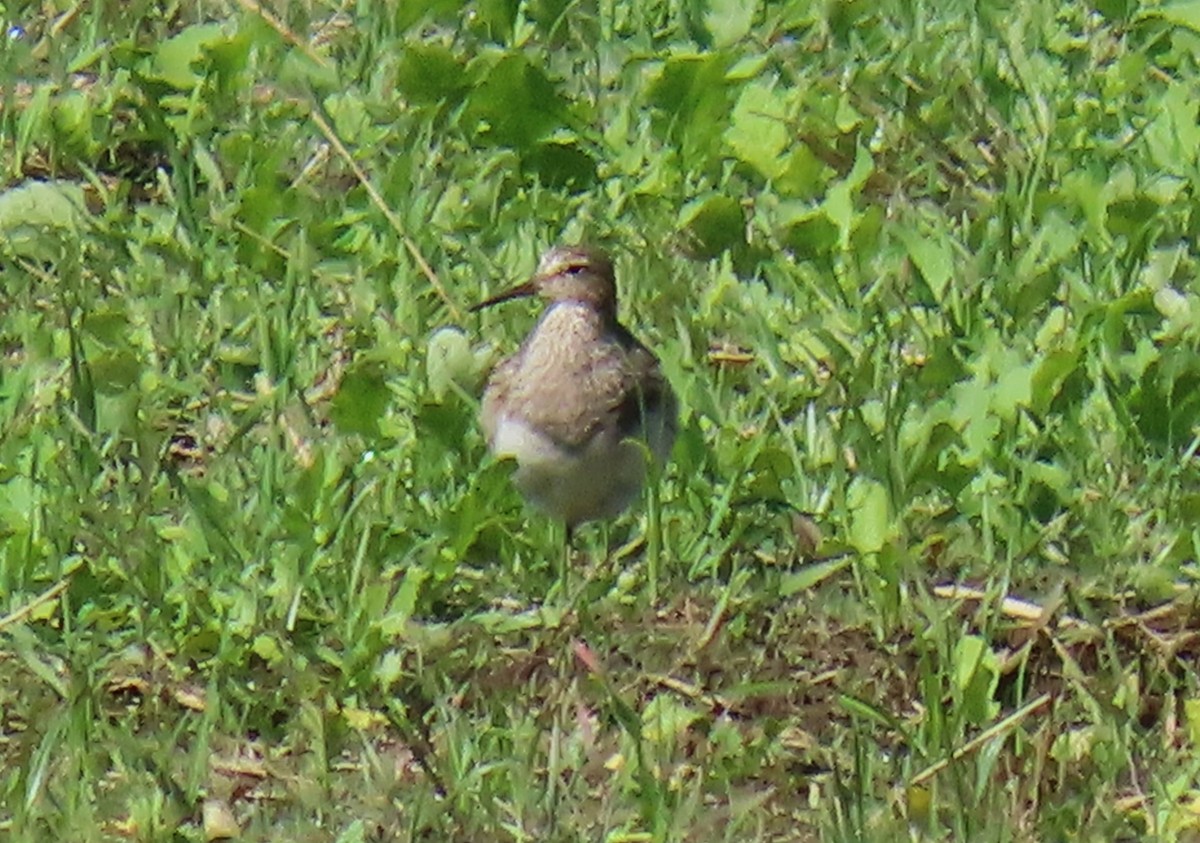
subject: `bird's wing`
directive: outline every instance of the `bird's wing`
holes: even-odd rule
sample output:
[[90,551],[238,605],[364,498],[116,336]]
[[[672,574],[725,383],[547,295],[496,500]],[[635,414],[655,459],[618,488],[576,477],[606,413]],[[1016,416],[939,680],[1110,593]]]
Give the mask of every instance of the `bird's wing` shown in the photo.
[[624,377],[620,387],[613,390],[610,410],[621,438],[646,436],[646,418],[660,418],[674,430],[676,410],[674,393],[662,372],[658,361],[651,352],[630,336],[632,344],[625,355]]
[[517,417],[567,450],[582,450],[598,436],[612,437],[614,442],[632,436],[645,437],[643,419],[651,414],[666,419],[674,431],[675,399],[654,355],[621,326],[604,342],[569,342],[562,335],[573,326],[565,321],[553,327],[559,336],[547,336],[535,330],[518,353],[499,364],[490,376],[481,411],[483,428],[490,442],[501,414]]

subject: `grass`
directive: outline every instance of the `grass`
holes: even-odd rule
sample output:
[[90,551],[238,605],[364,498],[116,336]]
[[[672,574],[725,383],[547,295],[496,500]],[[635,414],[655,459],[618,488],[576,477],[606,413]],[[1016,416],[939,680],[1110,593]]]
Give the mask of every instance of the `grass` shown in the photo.
[[[1200,525],[1200,295],[1195,254],[1200,24],[1188,4],[912,3],[476,3],[123,3],[0,3],[10,34],[0,53],[0,308],[0,826],[7,840],[421,840],[504,841],[1197,840],[1200,833],[1196,580]],[[553,594],[561,534],[521,505],[503,464],[488,459],[474,418],[480,379],[536,318],[518,304],[471,318],[466,307],[529,272],[543,247],[584,238],[615,250],[625,321],[658,352],[681,400],[681,435],[656,495],[608,527],[583,530],[571,601]]]

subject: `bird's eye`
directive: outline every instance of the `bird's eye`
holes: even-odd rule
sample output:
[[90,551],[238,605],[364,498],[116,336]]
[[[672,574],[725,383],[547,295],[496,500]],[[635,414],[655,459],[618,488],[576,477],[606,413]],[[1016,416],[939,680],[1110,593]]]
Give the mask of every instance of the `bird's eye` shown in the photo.
[[573,264],[566,267],[567,274],[574,275],[578,275],[585,269],[584,265],[580,264]]

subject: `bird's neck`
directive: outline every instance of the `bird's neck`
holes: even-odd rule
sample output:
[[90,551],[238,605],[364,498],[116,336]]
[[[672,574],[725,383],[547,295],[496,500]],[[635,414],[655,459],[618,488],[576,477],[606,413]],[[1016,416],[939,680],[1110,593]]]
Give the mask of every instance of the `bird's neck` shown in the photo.
[[552,303],[545,311],[540,321],[540,325],[557,324],[568,322],[575,323],[575,330],[585,330],[589,328],[597,333],[602,333],[612,330],[616,323],[616,312],[613,306],[598,306],[595,302],[572,299],[562,299]]

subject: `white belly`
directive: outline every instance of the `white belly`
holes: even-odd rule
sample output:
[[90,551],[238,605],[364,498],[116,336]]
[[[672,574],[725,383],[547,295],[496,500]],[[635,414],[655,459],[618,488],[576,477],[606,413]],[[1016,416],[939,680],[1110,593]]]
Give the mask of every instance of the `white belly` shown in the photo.
[[[536,508],[572,526],[587,521],[614,517],[626,508],[640,492],[646,473],[644,449],[638,442],[617,440],[615,436],[599,434],[580,450],[565,449],[518,418],[505,414],[498,419],[491,448],[497,456],[514,458],[519,466],[512,478],[520,491]],[[671,443],[654,441],[649,444],[656,458],[663,459]]]

